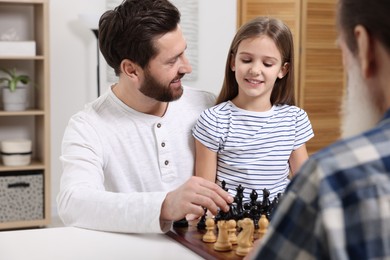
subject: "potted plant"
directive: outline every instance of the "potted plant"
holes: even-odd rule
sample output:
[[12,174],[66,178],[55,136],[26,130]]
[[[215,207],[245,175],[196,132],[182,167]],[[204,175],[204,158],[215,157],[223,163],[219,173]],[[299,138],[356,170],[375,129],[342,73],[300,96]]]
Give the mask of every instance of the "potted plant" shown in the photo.
[[0,71],[4,72],[6,76],[0,78],[0,84],[5,83],[7,84],[2,88],[2,92],[3,100],[4,110],[9,111],[22,111],[27,108],[28,100],[28,91],[25,85],[27,85],[30,81],[30,77],[27,75],[21,75],[17,73],[16,68],[10,70],[2,68]]

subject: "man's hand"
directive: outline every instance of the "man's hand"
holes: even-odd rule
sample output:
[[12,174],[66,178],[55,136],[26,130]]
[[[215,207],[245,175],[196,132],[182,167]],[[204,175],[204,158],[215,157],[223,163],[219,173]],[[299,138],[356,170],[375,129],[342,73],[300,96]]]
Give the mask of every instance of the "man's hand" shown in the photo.
[[218,209],[220,209],[226,212],[229,210],[229,204],[233,202],[233,197],[216,184],[200,177],[193,176],[185,183],[175,190],[168,193],[162,205],[160,219],[167,221],[175,221],[183,218],[188,214],[193,214],[201,217],[204,213],[203,207],[207,208],[213,215],[217,215]]

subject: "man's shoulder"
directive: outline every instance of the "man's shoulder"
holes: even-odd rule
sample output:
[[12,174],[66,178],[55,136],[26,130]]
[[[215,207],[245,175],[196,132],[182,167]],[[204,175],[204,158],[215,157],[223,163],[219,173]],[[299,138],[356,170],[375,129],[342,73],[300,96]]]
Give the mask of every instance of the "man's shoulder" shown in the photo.
[[191,98],[195,97],[204,98],[210,98],[215,100],[216,96],[212,93],[208,91],[192,87],[187,86],[183,86],[184,91],[183,92],[183,97],[187,97]]
[[184,86],[183,96],[178,100],[186,102],[188,104],[190,104],[198,106],[202,106],[206,108],[210,107],[215,104],[215,102],[216,96],[212,93],[204,90],[198,89],[192,87]]
[[390,155],[389,149],[381,149],[384,147],[388,147],[390,144],[390,140],[386,137],[390,135],[389,130],[382,131],[384,130],[379,128],[374,128],[364,133],[351,137],[340,140],[324,148],[311,156],[309,160],[321,173],[322,178],[332,179],[335,175],[338,179],[344,176],[345,179],[356,178],[360,174],[363,176],[367,176],[373,173],[377,173],[378,169],[382,167],[384,159],[385,161]]
[[390,140],[388,137],[390,130],[382,129],[378,126],[363,133],[353,136],[341,139],[326,147],[321,150],[312,156],[320,160],[328,157],[351,156],[359,156],[359,151],[363,151],[376,150],[377,145],[383,145],[387,143],[390,145]]

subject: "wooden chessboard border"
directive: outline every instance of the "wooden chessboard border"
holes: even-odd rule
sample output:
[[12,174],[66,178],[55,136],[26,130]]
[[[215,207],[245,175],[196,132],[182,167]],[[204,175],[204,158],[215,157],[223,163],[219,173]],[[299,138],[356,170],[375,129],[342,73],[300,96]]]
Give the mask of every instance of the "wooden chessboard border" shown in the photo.
[[235,260],[240,260],[244,258],[235,254],[235,252],[237,245],[233,245],[232,251],[222,252],[217,251],[213,249],[214,243],[206,243],[201,240],[206,231],[198,230],[196,226],[198,222],[194,221],[189,221],[189,227],[174,227],[168,232],[165,234],[194,252],[205,259],[212,260],[220,259]]

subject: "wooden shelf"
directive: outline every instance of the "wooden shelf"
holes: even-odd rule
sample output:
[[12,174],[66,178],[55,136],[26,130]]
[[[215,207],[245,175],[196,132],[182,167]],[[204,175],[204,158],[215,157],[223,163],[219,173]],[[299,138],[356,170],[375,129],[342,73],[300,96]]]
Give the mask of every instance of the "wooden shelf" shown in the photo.
[[6,166],[2,164],[0,164],[0,176],[6,172],[23,171],[43,170],[44,170],[46,165],[41,162],[32,160],[31,164],[24,166]]
[[38,56],[0,56],[0,60],[44,60],[44,56],[40,55],[36,55]]
[[[26,173],[29,175],[38,173],[42,175],[38,182],[42,180],[43,196],[41,204],[39,199],[37,204],[43,208],[42,219],[36,219],[26,220],[29,218],[35,218],[34,214],[28,217],[22,216],[18,219],[27,219],[25,220],[12,220],[13,218],[0,208],[0,215],[11,220],[4,222],[0,222],[0,229],[9,229],[39,227],[44,226],[49,224],[51,218],[50,179],[50,110],[49,43],[49,7],[48,0],[0,0],[0,10],[7,13],[7,19],[20,21],[19,30],[24,31],[26,26],[34,31],[28,39],[20,38],[23,40],[33,40],[36,44],[36,51],[37,55],[29,56],[7,56],[1,55],[0,60],[1,66],[9,65],[17,68],[20,67],[26,70],[33,80],[35,86],[31,93],[31,104],[32,109],[17,112],[0,110],[0,141],[4,139],[23,138],[27,138],[32,140],[33,154],[33,159],[30,165],[24,166],[5,166],[0,162],[0,178],[5,178],[10,175],[15,176],[20,172],[20,176]],[[7,192],[11,192],[9,186],[3,182],[3,187]],[[0,199],[7,200],[7,196],[3,195]],[[2,20],[0,15],[1,24],[9,20]],[[20,194],[21,190],[15,193]]]
[[47,0],[0,0],[0,3],[7,3],[15,5],[18,4],[42,4],[47,2]]
[[35,110],[17,111],[16,112],[2,111],[0,109],[0,117],[13,116],[36,116],[45,115],[45,111],[41,110]]
[[42,219],[38,220],[26,220],[20,221],[4,222],[0,222],[0,230],[11,229],[23,228],[27,228],[42,227],[47,225],[51,223],[50,222],[48,219]]

